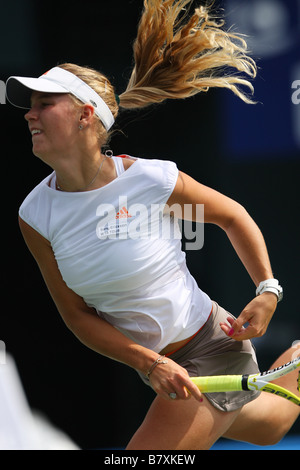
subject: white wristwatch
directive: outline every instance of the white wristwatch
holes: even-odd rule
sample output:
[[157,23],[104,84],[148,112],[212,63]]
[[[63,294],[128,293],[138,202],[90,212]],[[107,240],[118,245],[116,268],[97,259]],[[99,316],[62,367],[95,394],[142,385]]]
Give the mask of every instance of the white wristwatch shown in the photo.
[[256,296],[257,296],[265,292],[271,292],[275,294],[277,296],[278,302],[282,300],[283,296],[283,290],[279,283],[277,279],[268,279],[266,280],[261,282],[257,288],[256,291]]

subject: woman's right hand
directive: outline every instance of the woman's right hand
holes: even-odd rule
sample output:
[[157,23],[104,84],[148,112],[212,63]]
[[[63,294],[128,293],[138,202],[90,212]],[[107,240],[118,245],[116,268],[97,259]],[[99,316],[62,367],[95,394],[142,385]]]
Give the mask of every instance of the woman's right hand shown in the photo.
[[[188,399],[193,397],[201,403],[203,400],[201,393],[197,386],[191,381],[186,369],[185,369],[169,358],[164,358],[165,363],[160,362],[152,371],[149,377],[150,382],[152,387],[158,395],[165,399],[169,400]],[[176,394],[176,398],[172,398],[169,394]]]

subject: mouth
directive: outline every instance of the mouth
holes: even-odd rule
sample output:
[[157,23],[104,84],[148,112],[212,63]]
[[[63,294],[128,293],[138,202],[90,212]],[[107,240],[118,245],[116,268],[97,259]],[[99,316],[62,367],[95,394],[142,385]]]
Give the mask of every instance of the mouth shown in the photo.
[[32,129],[31,132],[32,137],[36,136],[41,134],[43,132],[39,129]]

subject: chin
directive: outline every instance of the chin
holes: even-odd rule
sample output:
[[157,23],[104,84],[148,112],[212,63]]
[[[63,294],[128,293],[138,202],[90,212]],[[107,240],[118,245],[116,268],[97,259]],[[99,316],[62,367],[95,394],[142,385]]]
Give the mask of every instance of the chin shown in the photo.
[[45,150],[37,149],[33,148],[32,151],[35,157],[36,157],[45,164],[53,170],[55,169],[57,160],[56,158],[56,154],[54,154]]
[[45,163],[49,165],[48,158],[47,159],[47,154],[46,152],[41,150],[42,149],[38,149],[34,147],[33,147],[32,151],[34,155],[35,156]]
[[42,152],[37,149],[36,150],[33,146],[32,150],[33,154],[37,157],[40,158],[42,158],[43,152]]

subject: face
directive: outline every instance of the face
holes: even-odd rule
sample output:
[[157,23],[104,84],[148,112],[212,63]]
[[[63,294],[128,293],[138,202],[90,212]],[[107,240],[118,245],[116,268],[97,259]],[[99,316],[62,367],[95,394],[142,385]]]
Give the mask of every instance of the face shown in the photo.
[[68,94],[58,94],[33,92],[31,100],[31,109],[26,113],[25,118],[28,123],[29,129],[32,135],[33,153],[51,166],[51,163],[55,163],[55,159],[70,154],[76,142],[76,136],[78,139],[78,130],[80,115],[72,100]]

